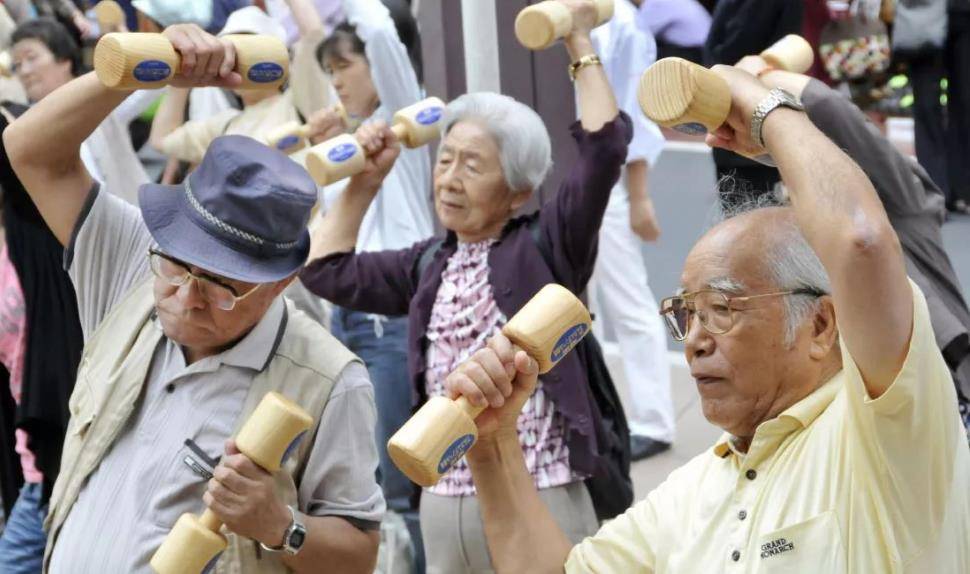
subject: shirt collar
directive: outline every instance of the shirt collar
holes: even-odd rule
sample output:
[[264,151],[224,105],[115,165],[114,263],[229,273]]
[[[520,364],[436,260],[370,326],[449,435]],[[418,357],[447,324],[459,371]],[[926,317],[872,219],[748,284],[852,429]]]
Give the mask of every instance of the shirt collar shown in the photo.
[[257,371],[263,370],[275,353],[285,327],[285,304],[281,296],[277,296],[255,327],[232,347],[217,356],[222,364],[239,367],[247,368]]
[[[784,411],[774,419],[761,423],[755,433],[768,432],[770,427],[782,424],[786,421],[794,421],[803,429],[808,427],[831,403],[843,385],[840,371],[820,387],[807,396]],[[733,446],[734,436],[728,433],[723,433],[713,447],[714,454],[720,458],[724,458],[731,452],[741,455]]]

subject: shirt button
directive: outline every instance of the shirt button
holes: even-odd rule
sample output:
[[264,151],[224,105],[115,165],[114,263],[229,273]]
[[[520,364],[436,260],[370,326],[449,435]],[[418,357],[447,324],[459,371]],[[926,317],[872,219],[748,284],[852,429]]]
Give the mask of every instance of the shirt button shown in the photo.
[[741,554],[738,550],[734,550],[736,551],[733,551],[731,557],[734,562],[738,562],[740,559]]
[[746,511],[745,510],[741,510],[738,514],[738,519],[742,521],[746,519],[747,515]]
[[175,387],[174,383],[168,383],[165,387],[166,392],[170,394],[174,392],[175,388]]
[[746,478],[753,481],[757,476],[757,472],[753,469],[749,469],[746,473]]

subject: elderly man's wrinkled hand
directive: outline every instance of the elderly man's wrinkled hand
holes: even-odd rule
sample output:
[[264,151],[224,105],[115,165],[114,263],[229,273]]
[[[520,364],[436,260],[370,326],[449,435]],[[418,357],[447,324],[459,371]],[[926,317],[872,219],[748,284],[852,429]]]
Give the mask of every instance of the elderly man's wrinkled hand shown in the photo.
[[384,121],[375,121],[361,126],[354,134],[364,151],[366,156],[364,169],[350,179],[357,186],[363,186],[368,189],[379,189],[384,179],[391,169],[400,153],[400,145],[394,133]]
[[723,148],[751,158],[763,155],[767,152],[752,139],[750,129],[752,116],[759,103],[769,94],[769,90],[754,76],[744,70],[729,66],[719,65],[711,69],[724,79],[730,88],[732,101],[730,112],[724,125],[706,136],[706,141],[710,146]]
[[273,475],[260,467],[245,455],[240,453],[234,442],[230,439],[226,443],[225,455],[214,470],[203,498],[204,502],[231,531],[237,534],[263,543],[269,546],[281,545],[283,536],[292,519],[288,509],[276,494]]
[[225,87],[238,87],[242,82],[241,76],[235,71],[236,57],[235,47],[229,40],[211,35],[195,24],[177,24],[164,29],[163,34],[171,43],[180,56],[180,68],[170,84],[177,87],[220,86]]
[[525,403],[535,390],[538,376],[538,363],[517,347],[503,334],[499,333],[490,339],[487,346],[474,354],[445,379],[445,389],[450,398],[464,397],[473,405],[487,408],[475,420],[480,439],[500,434],[515,434],[519,415]]

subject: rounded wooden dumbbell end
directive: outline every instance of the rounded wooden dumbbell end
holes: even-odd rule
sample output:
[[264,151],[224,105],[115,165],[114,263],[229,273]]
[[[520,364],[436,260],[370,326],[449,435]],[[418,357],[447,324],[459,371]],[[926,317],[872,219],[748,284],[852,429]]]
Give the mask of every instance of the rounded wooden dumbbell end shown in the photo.
[[515,34],[520,43],[525,47],[531,50],[540,50],[548,48],[559,38],[569,33],[572,27],[572,16],[568,7],[555,0],[549,0],[537,4],[528,6],[517,15],[515,22]]
[[350,134],[343,134],[314,146],[307,152],[306,161],[306,168],[317,184],[326,185],[358,173],[364,168],[366,158],[363,150],[356,138]]
[[782,38],[760,54],[767,64],[777,69],[798,73],[805,73],[810,69],[814,59],[814,53],[810,44],[799,35],[789,34]]
[[96,45],[94,56],[94,66],[98,78],[106,87],[120,89],[145,89],[159,87],[166,84],[177,71],[180,59],[170,42],[161,34],[141,33],[109,33],[102,37]]
[[572,292],[559,284],[547,284],[512,317],[503,329],[503,333],[515,344],[523,349],[527,354],[538,362],[540,374],[548,372],[590,331],[591,317],[585,306]]
[[267,145],[288,154],[295,152],[305,147],[306,143],[305,127],[298,121],[294,120],[286,123],[279,127],[269,132],[266,138]]
[[435,139],[440,136],[440,126],[445,112],[445,103],[438,98],[431,97],[410,106],[403,108],[394,114],[392,121],[392,128],[402,144],[409,148],[419,147]]
[[214,563],[227,546],[227,540],[223,535],[207,526],[200,517],[190,514],[183,514],[178,520],[150,561],[150,565],[157,574],[180,574],[205,572],[210,563]]
[[415,483],[424,486],[432,486],[472,447],[477,439],[477,428],[473,419],[484,409],[473,406],[462,397],[454,401],[440,396],[429,399],[390,439],[387,446],[389,455],[396,466]]
[[13,77],[13,65],[12,56],[9,50],[0,51],[0,76],[7,77]]
[[598,26],[612,19],[614,12],[614,0],[595,0],[598,18]]
[[104,31],[115,28],[124,23],[126,19],[124,11],[116,1],[112,0],[103,0],[94,6],[93,11],[100,27],[102,31]]
[[312,418],[300,407],[279,393],[269,392],[264,397],[240,430],[235,439],[238,450],[268,472],[277,472],[286,458],[298,445],[305,433],[313,424]]
[[289,56],[286,46],[282,40],[273,36],[248,34],[231,34],[224,37],[233,43],[236,49],[236,63],[235,70],[241,75],[244,89],[276,89],[287,79],[289,60]]
[[642,110],[647,117],[660,125],[673,128],[688,134],[702,134],[706,131],[714,131],[724,123],[731,108],[731,93],[726,81],[711,70],[680,58],[664,58],[649,67],[641,77],[638,93],[638,99]]

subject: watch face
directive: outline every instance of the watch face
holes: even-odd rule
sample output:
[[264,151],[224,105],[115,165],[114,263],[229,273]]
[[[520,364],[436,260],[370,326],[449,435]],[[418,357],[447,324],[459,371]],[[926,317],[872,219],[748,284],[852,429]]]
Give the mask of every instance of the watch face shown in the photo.
[[288,546],[294,549],[300,549],[305,541],[305,530],[297,527],[290,535],[288,542]]

